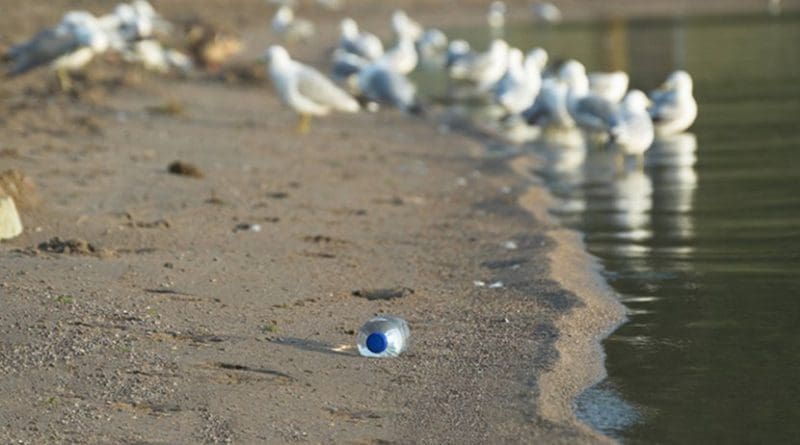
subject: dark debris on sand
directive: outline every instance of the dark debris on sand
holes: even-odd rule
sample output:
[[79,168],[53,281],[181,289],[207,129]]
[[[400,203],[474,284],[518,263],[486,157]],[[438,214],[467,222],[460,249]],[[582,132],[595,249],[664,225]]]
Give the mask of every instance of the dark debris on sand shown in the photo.
[[202,172],[198,167],[193,164],[187,162],[179,161],[173,161],[168,167],[169,173],[196,178],[201,178],[204,176]]

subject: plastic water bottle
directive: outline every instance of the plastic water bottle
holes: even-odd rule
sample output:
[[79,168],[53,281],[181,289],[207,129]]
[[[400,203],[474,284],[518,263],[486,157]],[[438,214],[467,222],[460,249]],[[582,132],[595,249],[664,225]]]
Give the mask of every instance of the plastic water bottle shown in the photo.
[[386,315],[375,317],[366,322],[359,330],[356,337],[357,344],[359,352],[362,356],[369,357],[396,357],[407,348],[410,332],[407,323],[402,318]]

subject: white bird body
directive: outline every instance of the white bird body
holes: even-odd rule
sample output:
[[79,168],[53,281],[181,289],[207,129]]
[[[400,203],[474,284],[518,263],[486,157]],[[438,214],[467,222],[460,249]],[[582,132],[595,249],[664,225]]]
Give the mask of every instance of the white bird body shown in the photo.
[[449,74],[451,78],[458,80],[465,80],[476,84],[479,92],[485,92],[490,90],[503,76],[507,70],[509,48],[508,44],[502,39],[494,39],[487,52],[467,55],[456,59],[451,65],[449,69]]
[[413,41],[418,40],[422,35],[424,31],[422,26],[417,22],[409,17],[403,10],[396,10],[391,17],[391,22],[392,28],[397,38],[407,37]]
[[445,57],[445,66],[449,72],[450,67],[460,59],[465,58],[474,57],[474,54],[471,49],[470,44],[466,41],[461,39],[452,40],[448,45]]
[[667,136],[683,132],[691,126],[696,119],[698,111],[697,103],[693,96],[693,82],[691,77],[686,71],[675,71],[669,77],[661,89],[651,93],[652,105],[649,110],[655,126],[656,133],[660,136]]
[[315,69],[291,59],[289,55],[283,47],[276,45],[270,47],[267,51],[266,56],[269,61],[268,71],[276,91],[283,102],[301,116],[323,116],[329,114],[332,110],[353,113],[357,112],[360,108],[358,102]]
[[653,144],[655,133],[647,108],[649,100],[641,90],[632,90],[627,93],[619,107],[617,114],[613,119],[609,130],[611,135],[613,144],[619,148],[624,154],[640,156]]
[[359,30],[357,23],[352,18],[344,18],[340,24],[340,31],[339,48],[371,61],[376,60],[384,54],[384,50],[382,42],[378,37],[371,33]]
[[495,100],[511,114],[518,114],[532,105],[538,95],[541,85],[541,77],[535,64],[531,64],[523,65],[523,53],[518,49],[515,48],[510,50],[508,60],[508,68],[505,74],[497,83],[494,88],[495,94]]
[[158,40],[150,39],[137,41],[133,46],[133,49],[125,54],[126,61],[140,63],[145,69],[161,73],[167,73],[173,69],[186,73],[190,72],[194,67],[190,58],[184,54],[172,49],[164,48]]
[[543,79],[540,91],[533,105],[522,113],[530,124],[548,128],[569,130],[575,128],[575,122],[570,113],[567,100],[569,89],[569,85],[563,80],[557,77],[549,77]]
[[547,2],[538,2],[531,6],[531,10],[536,20],[544,23],[555,24],[562,22],[562,14],[558,7],[551,3]]
[[612,103],[616,103],[620,102],[628,91],[629,82],[629,78],[628,74],[622,71],[616,71],[612,72],[597,72],[589,73],[588,77],[589,83],[589,88],[591,93],[604,98]]
[[59,24],[52,28],[41,31],[29,41],[9,49],[6,56],[14,63],[8,73],[12,76],[21,74],[39,66],[48,65],[60,73],[80,70],[93,59],[95,55],[105,52],[109,46],[109,40],[98,19],[90,13],[85,11],[71,11],[64,15]]
[[395,46],[390,49],[381,57],[389,67],[400,74],[405,75],[409,73],[415,69],[418,63],[419,59],[414,42],[407,36],[400,36]]
[[271,25],[273,32],[279,36],[285,41],[289,42],[302,41],[306,41],[312,38],[315,33],[315,27],[310,21],[296,17],[290,6],[284,5],[279,8],[271,21]]
[[441,60],[440,57],[448,48],[448,40],[446,35],[440,29],[432,28],[425,31],[421,37],[414,43],[419,57],[423,62],[429,62],[435,59]]
[[570,114],[578,126],[587,131],[595,133],[607,133],[610,126],[610,122],[616,111],[616,105],[603,97],[592,94],[589,88],[589,82],[583,65],[575,60],[571,60],[566,62],[560,71],[559,76],[570,86],[567,95],[567,107]]
[[537,47],[531,50],[526,54],[524,63],[526,67],[526,70],[535,70],[540,74],[540,78],[546,69],[549,58],[547,51],[542,48]]
[[405,112],[412,113],[420,111],[415,86],[403,75],[395,70],[386,59],[380,59],[361,70],[358,76],[358,88],[370,101],[380,104],[387,104],[395,107]]

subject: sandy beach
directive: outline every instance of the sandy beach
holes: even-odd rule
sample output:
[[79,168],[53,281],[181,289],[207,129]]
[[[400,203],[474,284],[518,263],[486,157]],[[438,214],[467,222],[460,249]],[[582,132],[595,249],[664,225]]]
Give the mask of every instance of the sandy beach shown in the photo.
[[[99,60],[72,94],[51,94],[54,81],[46,70],[0,84],[0,172],[16,168],[36,183],[36,193],[20,211],[26,230],[20,237],[0,243],[0,393],[0,441],[26,443],[539,443],[605,443],[611,441],[578,422],[572,412],[572,398],[604,374],[599,340],[623,320],[623,308],[600,278],[578,235],[561,228],[547,216],[548,194],[530,172],[537,159],[514,149],[488,150],[486,140],[468,132],[440,132],[435,113],[425,120],[389,110],[314,120],[307,136],[295,132],[296,117],[279,103],[266,79],[221,81],[215,76],[161,77]],[[266,2],[165,0],[153,3],[167,18],[180,19],[194,14],[239,32],[246,46],[240,61],[250,61],[275,39],[266,28],[273,9]],[[359,357],[353,348],[355,331],[363,321],[380,312],[406,317],[413,333],[410,351],[396,360],[373,360]],[[0,47],[53,22],[69,7],[105,11],[107,2],[63,0],[25,4],[1,0]],[[584,19],[624,11],[645,15],[710,12],[733,5],[742,11],[760,10],[762,2],[731,0],[702,6],[686,1],[656,7],[642,1],[587,2],[564,1],[563,12]],[[333,41],[339,19],[348,14],[388,39],[386,22],[396,3],[366,1],[332,14],[301,7],[319,25],[318,42]],[[443,26],[483,22],[485,2],[407,1],[401,4],[424,23]],[[310,44],[289,48],[298,57],[324,67],[330,45]],[[168,169],[176,160],[197,167],[193,174],[173,174]],[[474,282],[504,284],[494,290]]]

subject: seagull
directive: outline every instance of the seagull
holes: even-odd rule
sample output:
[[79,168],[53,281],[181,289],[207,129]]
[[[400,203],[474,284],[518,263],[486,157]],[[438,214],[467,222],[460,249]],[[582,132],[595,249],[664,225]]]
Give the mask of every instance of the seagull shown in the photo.
[[380,104],[387,104],[395,107],[407,113],[419,114],[423,111],[418,99],[415,86],[403,75],[395,70],[386,59],[381,59],[364,68],[358,75],[358,88],[368,100]]
[[405,75],[412,71],[416,68],[419,59],[414,42],[409,35],[401,34],[398,38],[396,45],[388,50],[384,54],[381,59],[385,60],[388,66],[400,74]]
[[315,33],[315,27],[311,21],[304,19],[295,17],[294,11],[287,5],[283,5],[278,9],[271,22],[271,27],[274,33],[281,37],[285,42],[307,41],[311,39]]
[[693,96],[693,82],[691,76],[685,71],[679,70],[671,73],[661,88],[651,93],[652,106],[648,109],[655,125],[656,133],[660,136],[667,136],[685,131],[693,124],[697,116],[698,110],[696,101]]
[[629,80],[628,74],[623,71],[615,71],[613,72],[597,72],[589,73],[588,77],[589,83],[589,88],[592,94],[602,97],[611,102],[616,103],[620,102],[628,90]]
[[146,0],[138,0],[129,4],[125,3],[118,4],[111,13],[103,16],[98,19],[103,29],[108,35],[110,49],[123,54],[123,57],[135,59],[135,55],[129,54],[136,51],[134,47],[137,41],[149,39],[158,32],[169,33],[172,25],[161,17]]
[[363,58],[371,61],[375,60],[383,55],[384,51],[382,43],[378,37],[371,33],[359,31],[357,23],[351,18],[345,18],[340,23],[340,31],[339,48]]
[[54,27],[39,32],[29,41],[9,49],[5,56],[13,64],[6,75],[11,77],[20,75],[37,67],[47,64],[57,72],[62,90],[70,90],[71,84],[68,73],[82,69],[97,55],[106,51],[109,46],[109,39],[97,18],[87,11],[70,11],[62,19],[59,24]]
[[[549,58],[547,51],[542,48],[538,47],[531,50],[526,54],[525,59],[525,65],[533,64],[540,74],[545,72]],[[531,67],[525,69],[533,69]]]
[[495,0],[490,5],[486,17],[488,25],[492,35],[496,37],[502,36],[505,23],[505,17],[507,10],[506,4],[504,2]]
[[396,10],[391,17],[391,23],[393,31],[398,39],[404,36],[409,37],[413,42],[420,38],[423,33],[423,29],[421,25],[412,19],[402,10]]
[[445,67],[448,69],[460,59],[470,57],[474,57],[474,54],[471,49],[470,44],[466,41],[461,39],[457,39],[452,41],[448,44],[445,56]]
[[584,66],[576,60],[569,60],[562,66],[559,75],[563,77],[569,87],[567,94],[567,109],[577,125],[590,133],[605,134],[609,132],[610,124],[617,111],[617,104],[591,92],[589,88],[589,83]]
[[449,74],[451,78],[458,80],[465,80],[476,84],[479,92],[487,92],[505,73],[507,68],[509,48],[508,44],[502,39],[495,39],[492,42],[488,51],[484,53],[473,54],[471,53],[455,60],[449,68]]
[[575,122],[570,113],[568,108],[567,97],[569,90],[569,85],[565,80],[558,76],[543,78],[539,94],[531,107],[521,113],[528,124],[543,127],[550,129],[571,130],[575,128]]
[[358,75],[364,68],[370,64],[371,61],[352,53],[337,47],[332,54],[332,59],[331,74],[335,80],[345,85],[352,92],[358,92],[357,79]]
[[169,72],[173,69],[177,69],[181,74],[187,74],[193,70],[194,66],[190,57],[176,50],[172,49],[164,48],[159,41],[152,39],[146,39],[135,42],[131,50],[126,52],[124,56],[126,61],[140,63],[145,69],[164,74]]
[[533,15],[536,20],[543,23],[554,24],[560,23],[562,20],[562,14],[558,7],[551,3],[547,2],[537,2],[530,8]]
[[426,29],[422,35],[415,43],[416,50],[420,58],[424,61],[431,61],[438,58],[448,47],[448,39],[444,32],[436,28]]
[[360,108],[358,102],[315,69],[291,59],[287,51],[281,45],[273,45],[268,48],[264,54],[264,58],[268,65],[268,71],[275,89],[282,101],[299,115],[298,132],[308,133],[311,116],[323,116],[329,114],[332,110],[353,113],[358,112]]
[[609,130],[610,140],[613,145],[620,149],[623,155],[635,155],[637,160],[637,165],[643,166],[645,152],[653,143],[655,135],[654,126],[649,116],[647,108],[650,101],[646,95],[641,90],[632,90],[627,93],[611,120]]
[[518,114],[531,106],[535,100],[541,86],[541,76],[535,62],[523,64],[523,54],[521,50],[514,48],[509,51],[507,71],[494,87],[495,101],[503,107],[508,114]]

